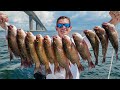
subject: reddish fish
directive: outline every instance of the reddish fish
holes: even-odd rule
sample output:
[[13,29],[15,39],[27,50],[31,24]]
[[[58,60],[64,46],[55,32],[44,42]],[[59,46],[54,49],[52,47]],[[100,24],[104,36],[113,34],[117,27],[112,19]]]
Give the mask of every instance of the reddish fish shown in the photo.
[[[8,48],[10,48],[9,52],[10,50],[10,54],[11,54],[11,51],[15,56],[16,57],[20,57],[20,52],[18,46],[16,37],[17,33],[17,28],[15,26],[11,25],[9,25],[8,28],[8,33],[7,37],[8,43]],[[11,56],[12,55],[10,55],[10,56]],[[11,59],[12,59],[12,58],[11,57]]]
[[35,66],[34,73],[39,72],[41,72],[42,71],[40,66],[40,62],[38,57],[34,46],[34,42],[36,38],[32,33],[33,32],[27,32],[27,34],[25,38],[25,42],[28,55],[29,55],[35,64]]
[[30,57],[28,56],[27,51],[25,44],[25,40],[26,34],[23,30],[24,29],[17,29],[17,37],[16,35],[18,47],[20,51],[21,59],[21,66],[28,67],[32,66],[32,61]]
[[95,26],[94,29],[95,32],[99,38],[102,46],[102,51],[103,59],[102,63],[106,62],[105,61],[107,51],[108,45],[108,37],[106,33],[105,29],[99,26]]
[[52,72],[49,65],[49,61],[46,55],[44,47],[44,42],[43,41],[44,39],[41,34],[37,34],[39,35],[36,35],[35,46],[36,51],[39,59],[42,65],[43,63],[45,65],[46,73],[47,74],[51,74]]
[[84,68],[80,62],[80,57],[78,52],[74,44],[71,40],[69,36],[65,35],[64,35],[62,39],[64,50],[67,57],[71,62],[72,64],[76,64],[80,73],[82,70],[83,72]]
[[79,53],[83,60],[87,60],[88,62],[89,69],[96,67],[95,66],[92,61],[90,52],[87,45],[82,36],[78,33],[74,33],[73,35],[72,33],[72,36],[74,40],[76,47]]
[[93,49],[96,60],[95,63],[96,66],[98,64],[98,60],[99,50],[99,39],[97,35],[94,31],[90,30],[85,30],[83,31],[86,36],[90,42]]
[[58,63],[55,57],[55,53],[54,52],[52,39],[47,35],[45,36],[44,37],[44,47],[46,55],[48,59],[51,64],[54,64],[54,73],[59,72],[60,72],[59,64]]
[[72,79],[73,79],[73,76],[70,70],[69,64],[70,62],[66,56],[64,51],[63,48],[62,40],[58,35],[54,35],[56,36],[53,36],[53,44],[56,58],[58,62],[61,67],[65,68],[66,73],[66,77],[64,78],[69,79],[67,78]]
[[118,58],[118,48],[119,44],[118,46],[119,39],[118,41],[119,37],[118,39],[118,34],[117,30],[116,30],[114,25],[106,22],[107,23],[103,23],[102,26],[105,30],[112,45],[115,51],[116,55],[116,61]]

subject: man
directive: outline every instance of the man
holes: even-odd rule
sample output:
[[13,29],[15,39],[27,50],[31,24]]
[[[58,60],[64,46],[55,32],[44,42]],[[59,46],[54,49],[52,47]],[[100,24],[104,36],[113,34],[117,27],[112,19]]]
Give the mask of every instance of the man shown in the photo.
[[[56,28],[55,26],[57,33],[58,31],[58,34],[61,38],[65,35],[69,35],[69,34],[72,29],[70,18],[69,18],[65,16],[60,16],[57,20],[56,24]],[[55,74],[48,74],[46,77],[46,78],[51,79],[65,79],[65,68],[64,70],[62,69],[61,68],[60,72],[59,72]],[[70,69],[73,76],[73,79],[79,79],[80,74],[78,70],[77,65],[70,64]]]
[[[72,28],[70,20],[71,19],[65,16],[62,16],[58,18],[56,24],[56,30],[58,33],[58,34],[61,38],[65,35],[69,35],[70,32]],[[50,66],[52,70],[52,74],[47,74],[49,75],[45,76],[45,68],[46,67],[42,66],[43,72],[39,73],[35,73],[34,75],[35,79],[65,79],[65,70],[64,70],[60,72],[55,74],[55,76],[53,70],[54,72],[53,67],[51,64]],[[109,14],[110,14],[112,18],[112,19],[108,22],[113,24],[115,25],[119,23],[120,21],[120,12],[118,11],[110,11]],[[79,79],[80,74],[77,68],[78,67],[71,64],[70,67],[70,69],[73,75],[73,79]],[[0,13],[0,25],[4,30],[5,28],[5,22],[8,22],[8,18],[6,14]]]

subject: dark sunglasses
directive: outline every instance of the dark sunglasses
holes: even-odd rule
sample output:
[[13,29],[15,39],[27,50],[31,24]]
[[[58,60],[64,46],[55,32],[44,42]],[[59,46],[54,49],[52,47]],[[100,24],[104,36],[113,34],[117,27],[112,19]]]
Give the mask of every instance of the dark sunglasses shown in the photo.
[[68,23],[63,24],[59,23],[57,25],[58,28],[62,28],[64,26],[67,28],[71,27],[70,26],[70,24]]

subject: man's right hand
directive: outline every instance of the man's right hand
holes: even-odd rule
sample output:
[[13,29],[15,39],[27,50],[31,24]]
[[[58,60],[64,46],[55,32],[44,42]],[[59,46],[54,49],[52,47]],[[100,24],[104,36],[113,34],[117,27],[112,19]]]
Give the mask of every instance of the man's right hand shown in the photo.
[[109,22],[110,23],[116,25],[120,22],[120,11],[110,11],[109,13],[112,18]]
[[8,22],[8,16],[5,14],[1,12],[0,13],[0,25],[3,29],[7,29],[5,27],[5,22]]

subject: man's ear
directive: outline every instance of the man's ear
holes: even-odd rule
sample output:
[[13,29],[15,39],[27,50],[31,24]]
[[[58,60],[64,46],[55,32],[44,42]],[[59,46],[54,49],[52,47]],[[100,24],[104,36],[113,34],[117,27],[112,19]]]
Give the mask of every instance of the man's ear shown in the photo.
[[56,31],[58,31],[57,28],[58,27],[55,27]]
[[70,26],[70,29],[72,29],[72,26]]

